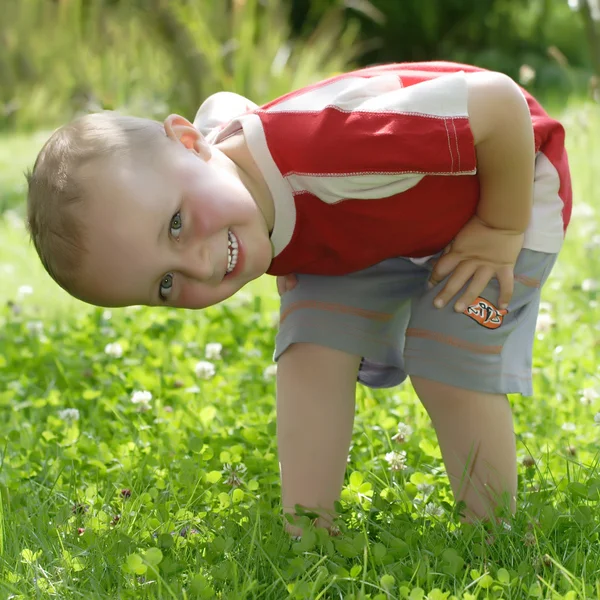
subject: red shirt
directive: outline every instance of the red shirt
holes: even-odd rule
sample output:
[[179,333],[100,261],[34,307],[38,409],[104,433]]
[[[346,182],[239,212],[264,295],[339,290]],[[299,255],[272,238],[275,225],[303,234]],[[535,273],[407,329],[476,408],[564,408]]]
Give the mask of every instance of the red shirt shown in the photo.
[[[465,73],[482,70],[471,66],[447,63],[410,63],[373,67],[334,77],[286,95],[232,121],[216,138],[216,142],[242,126],[248,146],[270,189],[275,203],[275,225],[271,237],[275,253],[269,274],[305,273],[334,275],[357,271],[394,256],[426,257],[443,249],[475,212],[479,197],[475,147],[468,116]],[[571,187],[562,125],[548,115],[531,95],[523,91],[530,109],[535,134],[536,172],[532,218],[525,239],[525,247],[545,252],[559,252],[571,211]]]

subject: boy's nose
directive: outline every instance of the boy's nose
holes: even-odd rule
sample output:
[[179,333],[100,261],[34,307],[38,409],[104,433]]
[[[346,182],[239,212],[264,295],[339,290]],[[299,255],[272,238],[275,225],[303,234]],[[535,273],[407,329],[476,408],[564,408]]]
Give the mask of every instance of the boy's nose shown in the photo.
[[206,244],[200,245],[191,245],[184,254],[184,264],[182,270],[187,277],[203,282],[208,282],[215,277],[215,257],[210,247]]

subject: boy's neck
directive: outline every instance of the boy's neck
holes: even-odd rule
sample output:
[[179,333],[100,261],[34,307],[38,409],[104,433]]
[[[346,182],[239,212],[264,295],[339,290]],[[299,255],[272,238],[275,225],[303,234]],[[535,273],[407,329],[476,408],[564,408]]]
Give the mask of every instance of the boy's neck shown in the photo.
[[270,234],[273,230],[275,217],[274,201],[268,186],[253,158],[246,143],[243,131],[232,135],[215,145],[215,148],[220,151],[228,158],[232,161],[236,169],[237,175],[242,183],[248,190],[253,198],[262,214]]

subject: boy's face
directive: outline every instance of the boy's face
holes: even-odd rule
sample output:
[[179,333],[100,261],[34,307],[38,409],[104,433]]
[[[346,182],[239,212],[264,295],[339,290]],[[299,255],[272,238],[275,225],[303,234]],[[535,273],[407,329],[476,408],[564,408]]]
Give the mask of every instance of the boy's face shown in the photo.
[[[246,186],[241,183],[235,166],[223,153],[211,148],[201,139],[193,140],[174,139],[156,152],[151,159],[144,158],[109,158],[83,175],[93,196],[86,207],[86,252],[77,292],[86,301],[104,306],[123,306],[135,304],[164,305],[185,308],[203,308],[217,303],[231,296],[247,283],[265,273],[273,256],[265,218]],[[175,127],[168,129],[166,133],[182,137]]]

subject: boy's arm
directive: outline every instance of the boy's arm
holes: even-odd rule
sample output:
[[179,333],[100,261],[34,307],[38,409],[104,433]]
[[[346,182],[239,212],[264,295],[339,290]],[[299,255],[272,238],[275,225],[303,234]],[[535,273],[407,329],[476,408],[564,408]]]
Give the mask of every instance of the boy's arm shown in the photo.
[[[308,343],[296,343],[284,352],[278,361],[277,382],[277,430],[284,513],[295,513],[294,508],[297,504],[320,514],[319,525],[328,527],[334,514],[334,502],[339,499],[344,477],[352,432],[355,404],[355,389],[360,357],[330,348]],[[289,532],[298,536],[302,531],[286,524]]]
[[490,227],[524,233],[530,220],[533,192],[535,149],[532,120],[526,100],[519,87],[507,76],[497,73],[484,73],[467,74],[469,119],[475,143],[480,187],[480,199],[477,212],[478,217]]
[[494,275],[499,280],[501,290],[499,302],[501,308],[506,307],[512,294],[514,264],[522,247],[525,231],[530,219],[533,193],[535,150],[532,121],[526,101],[518,86],[507,76],[491,72],[467,73],[469,118],[475,142],[480,186],[480,199],[476,214],[459,234],[436,265],[431,277],[431,283],[435,285],[452,273],[445,287],[436,298],[436,306],[443,306],[471,279],[468,289],[454,306],[459,313],[472,303]]

